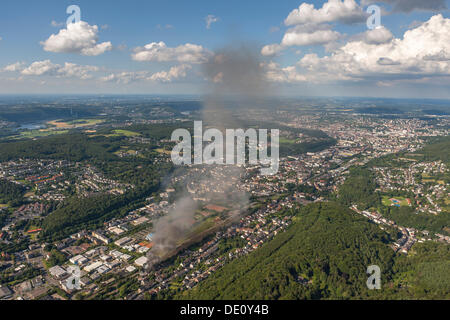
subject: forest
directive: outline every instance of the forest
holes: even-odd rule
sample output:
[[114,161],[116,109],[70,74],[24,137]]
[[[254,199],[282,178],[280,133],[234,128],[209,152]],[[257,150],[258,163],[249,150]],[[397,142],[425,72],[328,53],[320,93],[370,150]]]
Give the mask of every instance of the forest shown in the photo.
[[[292,226],[259,249],[226,265],[192,290],[177,293],[174,299],[251,299],[399,299],[429,298],[446,299],[450,298],[450,277],[448,273],[450,262],[450,251],[448,246],[436,243],[415,244],[410,255],[395,254],[388,245],[391,240],[389,235],[367,220],[337,203],[330,202],[312,204],[299,210]],[[378,265],[381,270],[382,290],[369,290],[366,285],[367,277],[366,270],[369,265]]]
[[389,241],[388,235],[362,217],[358,216],[348,209],[336,203],[315,203],[300,209],[292,226],[285,232],[278,235],[271,241],[252,253],[228,264],[194,289],[178,295],[177,299],[344,299],[369,297],[373,294],[366,287],[366,270],[369,265],[379,265],[385,278],[390,278],[394,255],[394,251],[386,245]]
[[23,195],[25,192],[25,188],[22,186],[18,184],[12,182],[5,179],[0,179],[0,204],[6,204],[11,202],[14,205],[21,202]]
[[363,210],[368,208],[377,206],[380,202],[380,198],[379,194],[375,192],[376,186],[374,174],[366,168],[350,168],[350,173],[343,185],[339,189],[338,198],[341,203],[347,207],[353,204],[358,204],[359,208]]

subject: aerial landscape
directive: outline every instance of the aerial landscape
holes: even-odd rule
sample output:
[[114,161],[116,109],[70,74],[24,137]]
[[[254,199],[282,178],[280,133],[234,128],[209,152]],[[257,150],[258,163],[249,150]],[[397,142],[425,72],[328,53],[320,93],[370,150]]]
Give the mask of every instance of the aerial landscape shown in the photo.
[[[161,5],[154,2],[58,1],[19,1],[1,4],[0,23],[0,300],[121,300],[170,301],[379,300],[450,300],[450,1],[348,0],[267,2],[264,10],[257,1],[219,3],[171,1]],[[180,314],[201,315],[203,309],[177,309]],[[268,305],[258,305],[251,312],[266,316]],[[32,22],[22,7],[27,6],[38,16]],[[181,12],[171,15],[171,6],[178,6]],[[213,308],[209,317],[223,312]]]

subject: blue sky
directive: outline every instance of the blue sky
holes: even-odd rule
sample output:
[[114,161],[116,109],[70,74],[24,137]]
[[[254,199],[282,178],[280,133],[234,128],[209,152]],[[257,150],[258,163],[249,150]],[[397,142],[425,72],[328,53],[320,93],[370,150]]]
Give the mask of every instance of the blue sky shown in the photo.
[[[0,3],[0,93],[202,93],[204,83],[213,81],[202,76],[202,64],[213,57],[216,49],[235,43],[247,43],[261,55],[257,57],[268,76],[268,80],[281,94],[300,95],[390,96],[450,98],[450,57],[450,48],[445,34],[449,34],[449,0],[416,1],[412,0],[383,0],[379,2],[370,0],[284,1],[253,0],[199,1],[170,0],[164,1],[133,0],[125,1],[82,0],[74,1],[53,0],[33,1],[16,0]],[[370,35],[365,20],[365,9],[374,3],[382,9],[381,27]],[[78,29],[65,30],[68,5],[78,5],[81,10],[81,24]],[[422,27],[403,42],[404,32]],[[429,42],[418,41],[421,48],[413,48],[410,44],[425,37]],[[216,21],[207,28],[206,18],[210,14]],[[261,51],[266,45],[273,45],[274,51]],[[306,11],[306,5],[314,5],[313,11]],[[290,13],[294,16],[292,22],[286,23]],[[379,56],[366,57],[374,52],[379,52]],[[430,26],[422,25],[434,17]],[[154,43],[151,49],[142,47]]]

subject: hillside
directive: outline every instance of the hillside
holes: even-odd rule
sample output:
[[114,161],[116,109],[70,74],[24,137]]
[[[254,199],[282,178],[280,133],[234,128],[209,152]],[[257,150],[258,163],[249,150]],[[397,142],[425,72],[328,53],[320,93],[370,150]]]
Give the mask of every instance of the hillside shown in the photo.
[[[364,219],[336,203],[316,203],[301,209],[293,225],[285,232],[276,236],[273,240],[249,255],[229,263],[206,280],[190,291],[178,293],[175,299],[209,299],[228,300],[247,299],[252,300],[269,299],[450,299],[450,276],[447,269],[450,264],[450,246],[434,242],[419,243],[414,246],[409,255],[397,254],[387,246],[389,235]],[[381,268],[382,290],[368,290],[366,286],[367,277],[366,272],[367,266],[375,264]]]
[[285,232],[279,235],[260,249],[243,258],[233,261],[194,289],[177,297],[181,299],[324,299],[363,298],[375,293],[368,290],[366,286],[367,277],[366,270],[369,265],[379,265],[382,271],[382,278],[389,279],[395,253],[385,244],[388,240],[387,234],[346,208],[334,203],[318,203],[303,208],[299,213],[294,224]]

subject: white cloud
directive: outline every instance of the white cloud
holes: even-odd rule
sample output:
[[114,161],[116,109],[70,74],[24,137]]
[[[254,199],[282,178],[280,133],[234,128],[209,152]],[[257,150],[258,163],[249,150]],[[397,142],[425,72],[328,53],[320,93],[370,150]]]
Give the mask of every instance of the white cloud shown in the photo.
[[285,21],[285,25],[289,26],[293,26],[286,31],[280,45],[273,44],[262,47],[261,54],[267,56],[271,56],[276,54],[288,47],[293,46],[325,45],[331,48],[335,47],[332,44],[343,37],[339,32],[332,30],[332,25],[328,24],[333,22],[350,23],[361,22],[365,20],[367,15],[358,4],[355,0],[329,0],[323,4],[322,8],[316,9],[313,4],[303,3],[298,8],[291,11]]
[[126,72],[114,73],[100,78],[100,81],[105,82],[115,82],[121,84],[127,84],[135,81],[142,80],[146,79],[148,76],[148,72],[144,71],[139,71],[137,72]]
[[154,61],[161,62],[176,61],[182,63],[201,63],[206,62],[209,55],[209,52],[205,49],[202,46],[188,43],[174,48],[167,47],[165,43],[161,41],[160,43],[153,42],[142,47],[138,47],[134,49],[134,54],[132,54],[132,59],[136,61]]
[[77,53],[88,56],[96,56],[108,51],[112,50],[112,46],[111,42],[98,43],[98,25],[91,26],[87,23],[83,21],[68,24],[66,29],[61,29],[58,34],[53,34],[45,41],[41,42],[45,51],[60,53]]
[[219,20],[219,18],[213,15],[207,15],[209,16],[205,17],[206,24],[206,28],[209,29],[210,29],[212,24],[218,22]]
[[169,69],[169,71],[162,71],[154,73],[153,74],[147,71],[128,72],[124,72],[114,73],[100,78],[101,81],[106,82],[114,82],[119,83],[126,84],[137,81],[146,81],[165,82],[169,82],[186,77],[187,73],[187,70],[191,69],[191,65],[183,64],[182,65],[174,66]]
[[425,55],[423,59],[425,60],[432,61],[450,61],[450,52],[447,51],[447,53],[443,48],[440,52],[431,54]]
[[318,28],[315,30],[306,29],[302,26],[298,26],[290,29],[286,32],[282,40],[281,45],[285,47],[292,46],[305,46],[310,45],[325,44],[334,41],[338,40],[341,36],[339,32],[328,29],[322,28]]
[[272,56],[276,55],[288,47],[295,46],[324,45],[334,42],[343,37],[339,32],[332,30],[330,25],[322,24],[323,25],[308,24],[303,25],[298,25],[287,30],[283,37],[281,44],[272,44],[264,46],[261,51],[261,54],[265,56]]
[[364,41],[369,44],[380,44],[388,42],[392,40],[393,39],[393,35],[392,34],[389,30],[382,26],[381,26],[372,30],[368,30],[364,35]]
[[7,66],[11,69],[16,69],[8,71],[17,71],[21,70],[21,75],[32,76],[44,76],[71,77],[79,78],[84,80],[92,77],[91,73],[99,71],[99,68],[95,66],[84,66],[66,62],[63,67],[62,65],[52,63],[50,60],[46,60],[42,61],[38,61],[34,62],[26,68],[22,68],[22,64],[17,63],[13,65]]
[[20,71],[23,70],[25,63],[23,62],[16,62],[16,63],[8,65],[4,67],[3,71],[14,72]]
[[53,64],[50,60],[46,60],[44,61],[38,61],[34,62],[28,67],[24,69],[21,73],[24,75],[31,75],[38,76],[50,74],[56,74],[56,72],[60,67],[59,65],[55,64]]
[[[396,81],[404,79],[424,79],[442,76],[450,77],[450,20],[439,14],[432,17],[417,28],[405,32],[403,38],[392,38],[388,41],[389,36],[387,32],[383,31],[384,36],[379,34],[368,36],[370,41],[365,37],[358,40],[351,40],[328,55],[321,57],[314,53],[305,55],[292,70],[284,68],[284,72],[291,71],[291,79],[296,79],[295,74],[304,76],[308,81],[321,82],[332,80],[348,80],[355,81],[364,80],[381,81],[385,83],[391,79]],[[275,67],[276,72],[272,70],[272,74],[279,75],[283,69]],[[289,77],[280,77],[289,82]]]
[[99,68],[95,66],[83,66],[71,63],[66,62],[64,66],[58,69],[58,74],[60,74],[66,77],[76,77],[84,80],[92,78],[92,77],[91,73],[99,71]]
[[365,21],[366,17],[366,14],[356,2],[355,0],[330,0],[323,4],[322,8],[316,10],[313,4],[303,3],[299,6],[299,8],[292,11],[285,20],[286,26],[301,24],[319,24],[333,22],[352,23]]
[[282,68],[277,64],[273,62],[264,65],[266,72],[266,78],[270,81],[284,83],[289,83],[302,82],[307,81],[307,78],[296,70],[295,66],[290,66]]
[[97,56],[111,50],[112,48],[111,42],[104,42],[91,47],[82,49],[81,52],[83,55],[90,56]]
[[186,71],[191,68],[191,66],[185,64],[181,65],[172,67],[169,71],[163,71],[155,73],[148,78],[150,80],[155,81],[166,82],[170,82],[176,79],[182,78],[186,77]]
[[273,56],[277,54],[283,50],[283,48],[281,45],[277,44],[271,44],[263,47],[261,51],[261,54],[265,56]]

